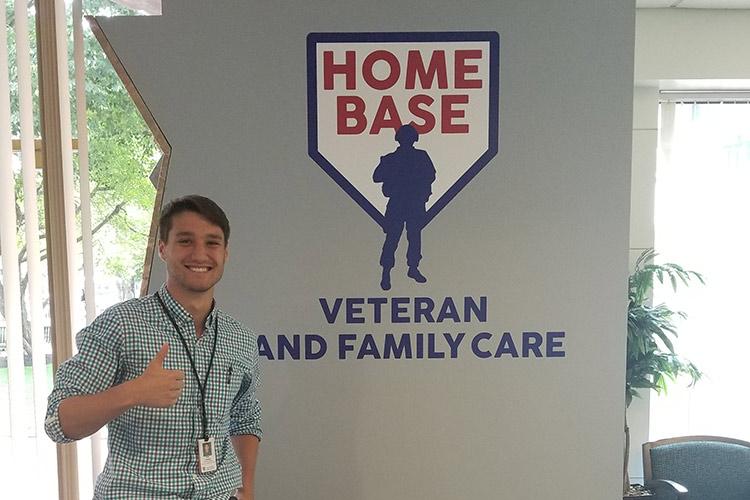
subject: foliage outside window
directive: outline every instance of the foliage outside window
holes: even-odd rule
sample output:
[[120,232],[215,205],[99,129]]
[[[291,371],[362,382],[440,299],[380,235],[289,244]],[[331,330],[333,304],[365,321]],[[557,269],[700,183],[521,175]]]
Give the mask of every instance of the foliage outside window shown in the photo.
[[[151,134],[90,30],[84,29],[87,110],[92,221],[96,275],[98,291],[109,291],[103,300],[96,300],[100,310],[114,302],[135,296],[139,291],[155,195],[155,189],[149,179],[158,157],[158,151]],[[17,231],[22,297],[27,295],[26,257],[24,232],[23,189],[20,168],[17,163],[14,173],[16,183]],[[18,104],[17,71],[14,30],[7,29],[11,90],[12,135],[17,138],[21,134]],[[84,4],[87,13],[110,15],[126,15],[133,12],[108,0],[87,0]],[[39,205],[41,259],[45,260],[43,192],[40,172],[38,176],[37,189]],[[30,354],[30,331],[27,300],[22,300],[22,313],[25,354]],[[71,75],[70,84],[72,123],[76,120],[74,79]],[[73,50],[72,27],[69,23],[69,72],[73,74]],[[31,22],[30,40],[32,61],[36,61],[36,36]],[[9,29],[14,26],[13,2],[5,3]],[[77,231],[80,243],[80,198],[75,196]],[[78,155],[74,151],[74,174],[77,193],[78,189]],[[37,74],[33,73],[33,96],[38,99]],[[35,109],[34,124],[35,135],[39,136],[39,116]],[[33,20],[33,2],[29,2],[30,16]],[[0,319],[3,314],[3,304],[0,300]],[[4,291],[0,279],[0,295]]]

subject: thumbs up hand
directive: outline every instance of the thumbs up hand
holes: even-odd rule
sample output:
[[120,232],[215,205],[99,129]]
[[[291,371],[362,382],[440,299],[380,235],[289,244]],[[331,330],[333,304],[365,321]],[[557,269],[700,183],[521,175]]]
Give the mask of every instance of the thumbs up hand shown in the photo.
[[142,375],[135,379],[137,383],[137,392],[136,397],[140,406],[163,408],[174,405],[181,394],[184,384],[184,371],[164,369],[164,365],[169,349],[169,344],[165,343],[149,363]]

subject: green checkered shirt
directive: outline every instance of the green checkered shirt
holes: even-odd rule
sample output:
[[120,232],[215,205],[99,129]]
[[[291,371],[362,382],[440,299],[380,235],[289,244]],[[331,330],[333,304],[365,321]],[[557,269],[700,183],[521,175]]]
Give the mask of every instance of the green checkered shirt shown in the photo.
[[218,320],[218,338],[213,366],[208,378],[206,397],[208,432],[216,441],[217,471],[204,474],[198,473],[197,442],[202,435],[199,388],[188,357],[176,331],[154,295],[124,302],[108,309],[77,335],[78,353],[58,368],[54,388],[49,397],[45,426],[47,434],[58,443],[72,442],[63,434],[59,421],[58,408],[61,401],[71,396],[97,393],[140,375],[165,342],[170,344],[164,368],[183,370],[185,377],[184,389],[176,404],[167,408],[134,407],[108,423],[109,456],[95,487],[95,499],[226,499],[241,483],[241,469],[231,444],[230,436],[251,434],[261,438],[260,420],[261,408],[256,396],[259,378],[257,339],[252,333],[215,306],[207,318],[203,336],[197,337],[191,315],[162,287],[159,292],[185,339],[203,384],[214,341],[215,325]]

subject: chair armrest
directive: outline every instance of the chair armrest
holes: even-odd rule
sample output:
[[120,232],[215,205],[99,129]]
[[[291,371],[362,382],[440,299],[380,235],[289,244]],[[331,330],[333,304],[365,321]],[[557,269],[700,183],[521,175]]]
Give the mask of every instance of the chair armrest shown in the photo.
[[662,489],[670,492],[676,496],[677,500],[687,500],[688,496],[688,491],[686,487],[679,483],[668,480],[648,480],[645,485],[648,489],[657,490]]

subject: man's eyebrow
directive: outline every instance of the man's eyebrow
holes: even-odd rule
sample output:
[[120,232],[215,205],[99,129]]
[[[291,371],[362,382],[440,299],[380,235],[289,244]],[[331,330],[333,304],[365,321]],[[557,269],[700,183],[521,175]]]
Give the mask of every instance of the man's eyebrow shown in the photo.
[[[223,241],[224,237],[222,233],[210,233],[205,236],[206,239]],[[194,237],[195,233],[191,231],[184,231],[186,230],[175,233],[175,237],[183,237],[187,236],[190,237]]]

